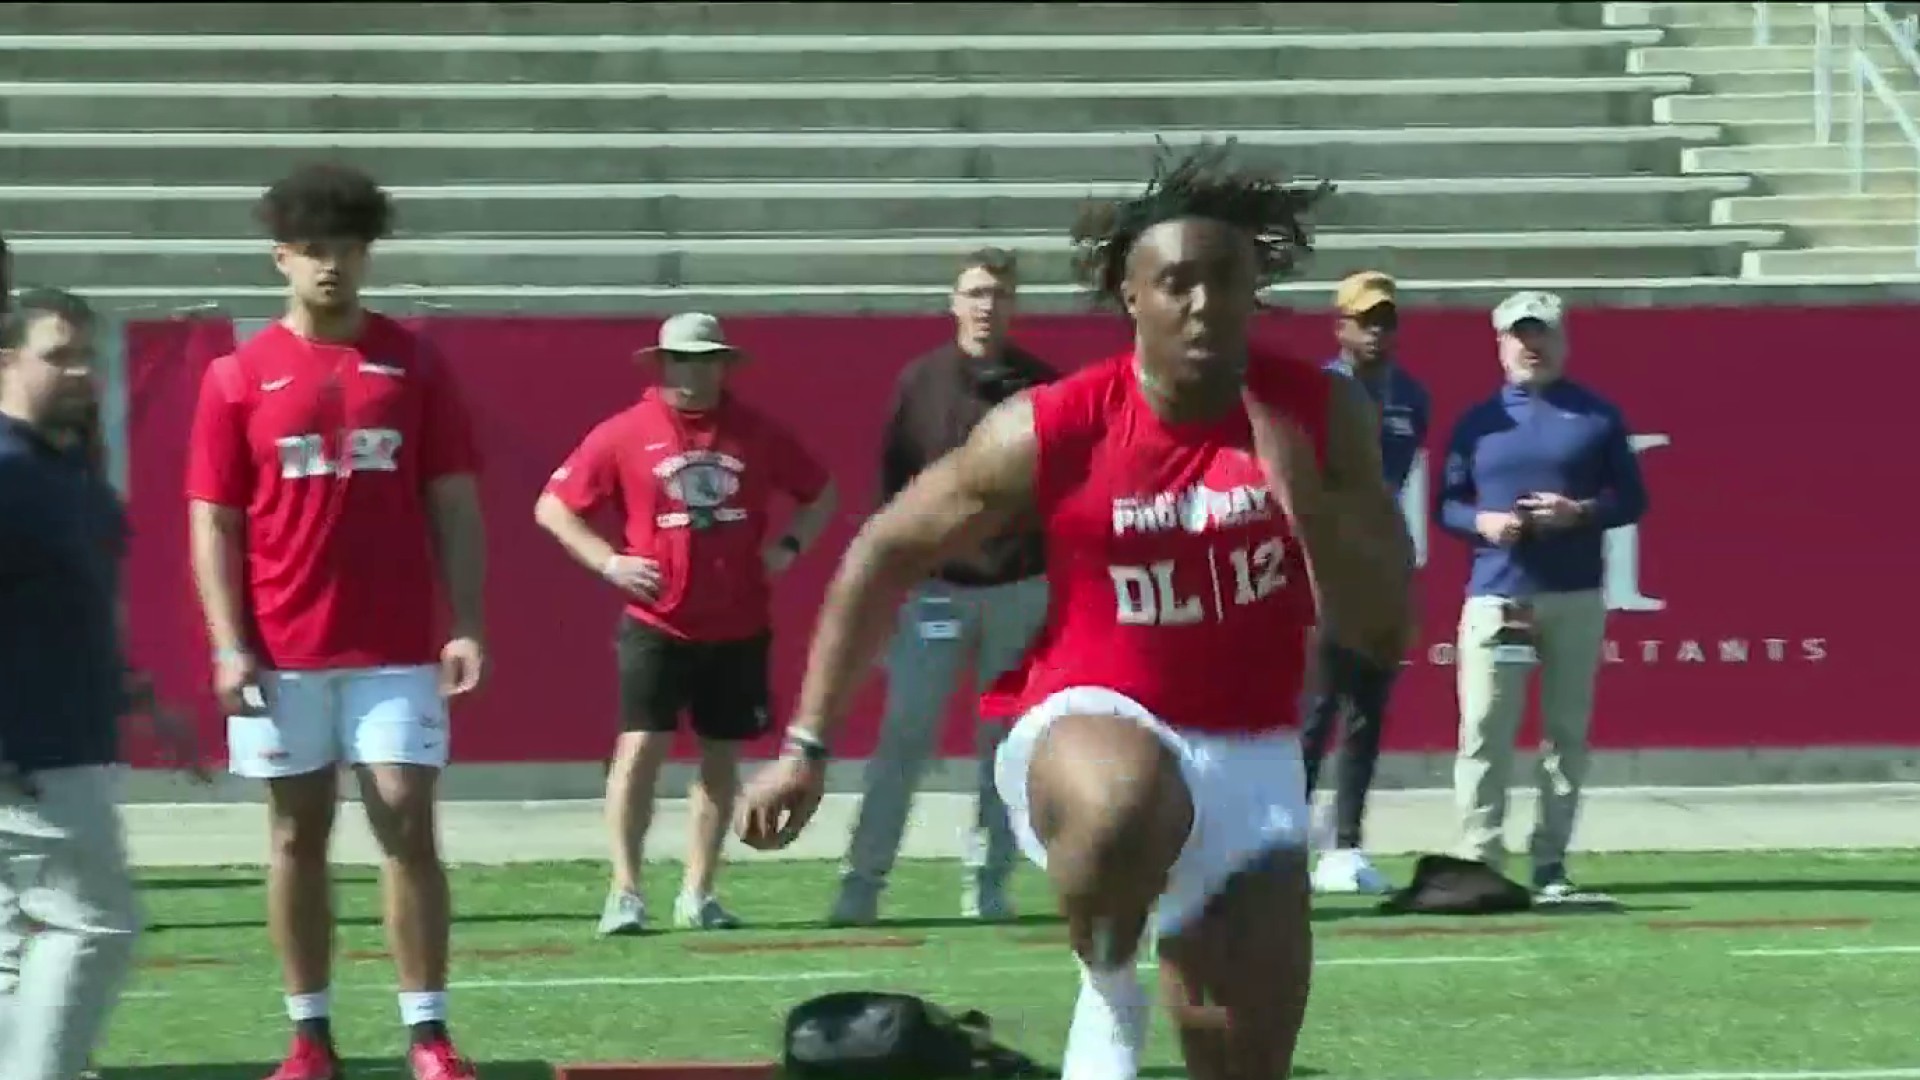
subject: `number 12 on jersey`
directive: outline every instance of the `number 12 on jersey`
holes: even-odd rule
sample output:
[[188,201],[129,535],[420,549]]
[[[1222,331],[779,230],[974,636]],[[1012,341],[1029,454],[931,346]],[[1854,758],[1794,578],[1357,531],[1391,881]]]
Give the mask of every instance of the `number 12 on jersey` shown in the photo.
[[[1117,621],[1123,625],[1192,625],[1207,619],[1209,612],[1206,593],[1188,591],[1178,561],[1168,559],[1141,566],[1115,565],[1108,568],[1116,591]],[[1264,599],[1287,584],[1284,562],[1285,546],[1280,538],[1268,538],[1253,546],[1228,549],[1225,554],[1231,577],[1231,598],[1227,599],[1218,558],[1220,548],[1209,548],[1206,569],[1212,598],[1211,613],[1215,619],[1225,619],[1228,606],[1246,606]]]

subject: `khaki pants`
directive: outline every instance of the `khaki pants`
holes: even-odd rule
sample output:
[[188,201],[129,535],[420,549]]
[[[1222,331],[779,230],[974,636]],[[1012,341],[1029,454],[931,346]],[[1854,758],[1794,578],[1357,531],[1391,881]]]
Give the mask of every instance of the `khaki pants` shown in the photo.
[[[940,729],[954,694],[969,674],[980,689],[1019,662],[1046,619],[1049,592],[1044,577],[995,586],[959,587],[935,581],[921,586],[904,603],[887,661],[888,695],[879,741],[865,768],[865,788],[845,860],[847,878],[877,887],[889,874],[902,841],[915,789],[936,749]],[[965,865],[988,888],[1003,884],[1019,854],[1005,807],[993,782],[993,762],[1008,725],[981,723],[977,726],[978,802],[976,825],[966,846]]]
[[1569,847],[1589,758],[1588,737],[1597,671],[1603,651],[1606,609],[1601,591],[1542,594],[1532,599],[1538,656],[1537,665],[1496,662],[1491,639],[1503,623],[1500,598],[1469,597],[1460,620],[1456,669],[1460,726],[1454,785],[1463,827],[1461,856],[1501,867],[1505,859],[1504,822],[1517,735],[1525,711],[1531,678],[1538,668],[1543,732],[1539,763],[1540,813],[1529,847],[1535,869],[1564,862]]
[[30,800],[9,789],[0,801],[0,946],[19,966],[0,1016],[0,1080],[69,1080],[82,1071],[106,1027],[132,965],[140,920],[117,802],[118,769],[101,766],[51,769],[33,774],[39,797]]

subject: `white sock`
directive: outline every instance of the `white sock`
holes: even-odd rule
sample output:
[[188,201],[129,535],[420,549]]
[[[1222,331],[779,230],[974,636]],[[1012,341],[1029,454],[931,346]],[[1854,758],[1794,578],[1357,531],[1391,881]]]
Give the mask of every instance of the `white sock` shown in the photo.
[[447,1017],[446,993],[442,991],[430,992],[399,992],[398,999],[402,1023],[410,1027],[417,1024],[433,1022],[444,1022]]
[[1081,989],[1069,1031],[1062,1080],[1136,1080],[1149,1024],[1151,1004],[1131,962],[1118,967],[1096,969],[1082,966]]
[[330,993],[326,990],[312,993],[285,996],[286,1011],[289,1019],[295,1022],[326,1019],[330,1016]]

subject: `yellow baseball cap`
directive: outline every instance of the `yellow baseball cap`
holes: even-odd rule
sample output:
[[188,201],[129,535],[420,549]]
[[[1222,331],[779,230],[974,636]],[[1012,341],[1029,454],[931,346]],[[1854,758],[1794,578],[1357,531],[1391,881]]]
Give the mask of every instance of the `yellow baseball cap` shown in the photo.
[[1335,297],[1336,307],[1343,316],[1356,317],[1384,304],[1397,304],[1397,284],[1391,276],[1379,271],[1364,271],[1347,276],[1339,285]]

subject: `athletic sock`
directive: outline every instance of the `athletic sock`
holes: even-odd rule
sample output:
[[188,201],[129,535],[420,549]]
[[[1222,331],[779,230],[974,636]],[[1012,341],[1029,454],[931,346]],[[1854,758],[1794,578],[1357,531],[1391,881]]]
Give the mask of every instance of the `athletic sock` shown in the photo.
[[446,1017],[447,1011],[445,991],[425,992],[403,992],[397,995],[402,1023],[407,1026],[414,1046],[447,1041]]
[[1131,962],[1117,967],[1090,968],[1082,964],[1081,987],[1068,1037],[1062,1080],[1136,1080],[1150,1016],[1150,1002]]
[[330,994],[326,989],[318,992],[285,996],[286,1012],[300,1037],[330,1048],[333,1044],[330,1026]]

